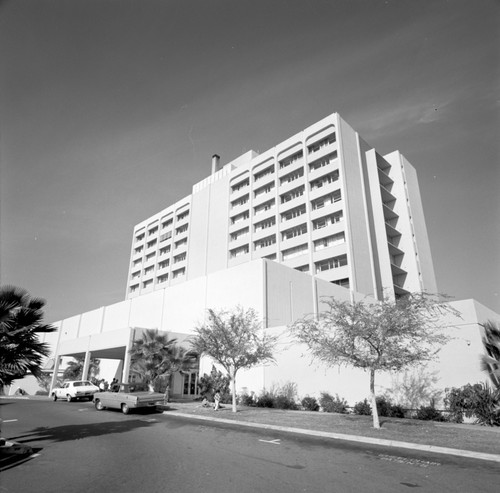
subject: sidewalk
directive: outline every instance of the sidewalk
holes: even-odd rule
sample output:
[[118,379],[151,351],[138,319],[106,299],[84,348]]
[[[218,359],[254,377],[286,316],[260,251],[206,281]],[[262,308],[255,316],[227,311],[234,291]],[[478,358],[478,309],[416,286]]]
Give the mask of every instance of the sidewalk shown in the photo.
[[199,402],[171,402],[164,411],[165,415],[188,417],[192,419],[233,424],[236,422],[241,426],[269,429],[313,436],[415,450],[473,458],[500,462],[500,428],[483,427],[475,425],[444,423],[406,419],[380,418],[381,429],[373,429],[371,416],[362,416],[302,411],[290,411],[239,406],[237,413],[233,413],[230,404],[225,404],[218,412],[210,408],[203,408]]

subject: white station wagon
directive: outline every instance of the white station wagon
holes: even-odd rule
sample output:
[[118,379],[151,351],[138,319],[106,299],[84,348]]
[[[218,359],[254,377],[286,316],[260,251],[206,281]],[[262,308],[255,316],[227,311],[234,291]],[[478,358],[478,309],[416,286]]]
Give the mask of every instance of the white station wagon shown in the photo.
[[75,399],[85,399],[92,400],[95,393],[100,389],[89,381],[69,381],[62,384],[63,386],[53,389],[51,396],[54,401],[58,399],[65,399],[69,402]]

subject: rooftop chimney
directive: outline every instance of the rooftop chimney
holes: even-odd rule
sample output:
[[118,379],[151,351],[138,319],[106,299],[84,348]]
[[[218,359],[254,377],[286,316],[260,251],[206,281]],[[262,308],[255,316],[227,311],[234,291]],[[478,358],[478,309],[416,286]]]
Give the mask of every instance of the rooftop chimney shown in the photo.
[[220,168],[220,156],[216,154],[215,153],[212,157],[212,174],[215,174]]

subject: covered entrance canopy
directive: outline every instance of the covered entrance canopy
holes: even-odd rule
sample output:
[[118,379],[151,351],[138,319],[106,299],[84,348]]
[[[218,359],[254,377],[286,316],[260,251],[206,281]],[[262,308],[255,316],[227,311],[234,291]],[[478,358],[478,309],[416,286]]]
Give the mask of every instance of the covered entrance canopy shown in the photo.
[[[60,340],[57,346],[54,360],[51,390],[55,387],[62,357],[80,358],[84,360],[82,379],[87,380],[90,362],[94,358],[100,359],[119,360],[117,376],[122,382],[128,382],[130,373],[130,351],[135,340],[140,339],[143,335],[145,328],[127,328],[92,334],[72,339],[66,339]],[[181,372],[180,377],[174,378],[173,393],[189,397],[195,397],[198,393],[197,387],[199,362],[191,369]],[[169,339],[176,339],[178,344],[182,346],[188,335],[168,332]],[[161,331],[166,334],[166,331]]]

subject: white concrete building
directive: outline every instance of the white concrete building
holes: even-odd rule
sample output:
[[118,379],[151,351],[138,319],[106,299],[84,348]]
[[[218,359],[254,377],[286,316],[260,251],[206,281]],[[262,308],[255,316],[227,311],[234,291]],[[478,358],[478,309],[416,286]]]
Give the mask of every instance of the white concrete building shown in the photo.
[[436,284],[418,184],[415,170],[398,151],[382,157],[335,113],[259,155],[250,151],[220,168],[218,155],[213,157],[212,175],[193,186],[192,194],[143,221],[134,228],[126,296],[130,298],[200,277],[258,258],[266,258],[339,285],[378,298],[419,291],[437,292]]
[[[63,357],[84,356],[86,369],[91,357],[114,362],[105,378],[129,379],[129,349],[145,328],[156,328],[186,344],[195,327],[204,321],[207,309],[230,309],[237,305],[254,309],[261,314],[264,329],[280,335],[277,363],[240,373],[236,387],[258,392],[274,383],[297,382],[300,395],[315,395],[324,390],[339,394],[352,402],[368,395],[367,376],[358,370],[311,366],[306,349],[290,339],[286,326],[303,316],[320,312],[322,296],[333,296],[345,300],[392,298],[410,292],[437,292],[432,261],[416,174],[414,169],[398,151],[382,157],[337,115],[333,114],[259,155],[251,151],[222,166],[217,155],[212,160],[212,175],[193,186],[192,194],[136,225],[134,229],[125,301],[56,322],[58,333],[45,335],[54,348],[54,376]],[[443,350],[435,368],[439,370],[442,388],[485,380],[478,364],[482,349],[480,324],[500,316],[472,300],[453,303],[463,318],[443,317],[441,329],[455,337]],[[197,371],[176,375],[173,384],[173,396],[196,396]],[[206,358],[200,362],[200,374],[209,373],[212,362]],[[391,375],[386,375],[377,382],[383,386],[389,386]]]

